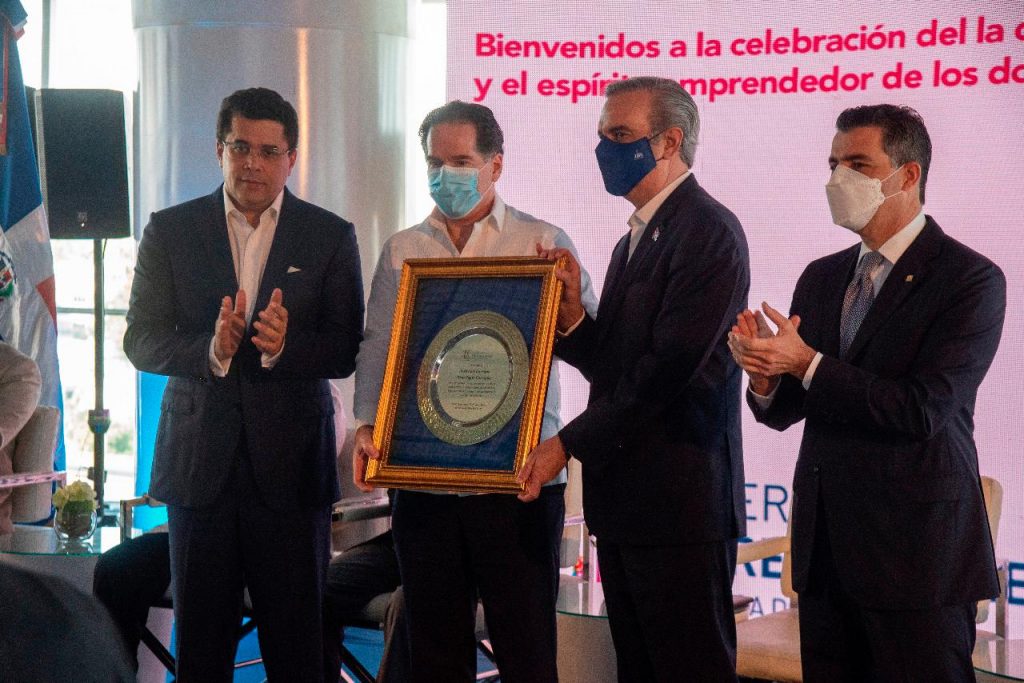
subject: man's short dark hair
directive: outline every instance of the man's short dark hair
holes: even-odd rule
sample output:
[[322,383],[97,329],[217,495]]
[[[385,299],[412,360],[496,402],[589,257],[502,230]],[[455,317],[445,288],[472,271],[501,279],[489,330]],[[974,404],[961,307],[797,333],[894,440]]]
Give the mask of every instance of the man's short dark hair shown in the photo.
[[844,133],[856,128],[875,126],[882,130],[882,147],[895,168],[912,161],[918,163],[921,168],[919,191],[920,202],[924,203],[926,182],[930,164],[932,147],[928,132],[920,114],[911,107],[886,104],[860,106],[844,110],[838,117],[836,123],[837,130]]
[[289,150],[297,148],[298,138],[298,118],[294,107],[279,94],[267,88],[257,87],[237,91],[225,98],[222,102],[217,121],[217,138],[222,142],[231,130],[232,120],[236,115],[253,120],[272,120],[282,124]]
[[423,121],[419,129],[419,136],[424,154],[428,154],[427,139],[430,131],[434,126],[445,123],[464,123],[473,125],[476,132],[476,150],[481,156],[488,158],[503,152],[503,133],[491,110],[483,105],[454,100],[430,112]]

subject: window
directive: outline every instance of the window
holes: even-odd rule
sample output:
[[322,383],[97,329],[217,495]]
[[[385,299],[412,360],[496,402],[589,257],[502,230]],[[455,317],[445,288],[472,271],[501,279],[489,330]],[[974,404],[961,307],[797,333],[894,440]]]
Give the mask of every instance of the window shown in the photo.
[[[95,385],[94,381],[93,246],[92,240],[55,240],[51,242],[54,260],[58,332],[58,352],[64,401],[64,427],[67,469],[70,479],[84,478],[93,461],[93,437],[87,424],[88,411],[94,407]],[[52,0],[48,88],[104,88],[132,92],[137,81],[136,53],[130,0]],[[134,496],[136,457],[136,373],[120,349],[135,254],[134,239],[124,238],[105,242],[105,339],[104,350],[105,380],[104,405],[110,412],[111,426],[106,435],[106,501]],[[43,23],[42,0],[27,0],[22,3],[29,17],[18,46],[26,85],[37,88],[43,86]]]

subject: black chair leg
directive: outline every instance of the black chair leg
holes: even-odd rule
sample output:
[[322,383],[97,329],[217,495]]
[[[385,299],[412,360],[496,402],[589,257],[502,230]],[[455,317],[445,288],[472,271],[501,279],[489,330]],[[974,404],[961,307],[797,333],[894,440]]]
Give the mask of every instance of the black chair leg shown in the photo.
[[488,661],[492,663],[495,667],[493,672],[489,671],[478,675],[476,680],[480,683],[495,683],[500,680],[500,676],[496,666],[496,663],[493,651],[488,641],[484,640],[477,640],[477,650],[484,655]]
[[141,640],[152,653],[168,671],[173,675],[175,671],[175,660],[168,650],[152,632],[147,627],[143,627],[141,634]]
[[359,683],[375,683],[375,677],[350,651],[343,643],[340,647],[340,658],[342,663],[356,678]]
[[[144,626],[141,633],[140,640],[167,670],[173,676],[176,666],[176,661],[167,648],[148,628]],[[240,626],[237,641],[239,642],[256,629],[256,621],[250,617],[247,622]],[[262,658],[258,657],[253,659],[235,663],[234,668],[238,669],[254,665],[262,662]],[[374,679],[370,677],[368,681],[372,683]],[[171,683],[175,683],[172,678]]]

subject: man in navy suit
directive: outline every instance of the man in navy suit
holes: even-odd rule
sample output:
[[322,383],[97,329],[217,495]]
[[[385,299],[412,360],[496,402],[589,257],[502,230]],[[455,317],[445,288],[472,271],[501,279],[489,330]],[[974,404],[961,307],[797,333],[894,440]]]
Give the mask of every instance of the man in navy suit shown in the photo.
[[563,250],[546,251],[550,258],[567,257],[569,267],[557,273],[565,287],[559,314],[555,354],[578,368],[592,384],[587,408],[556,435],[536,446],[522,472],[525,500],[537,496],[540,484],[559,471],[570,455],[582,462],[584,510],[588,526],[595,537],[620,681],[735,681],[735,631],[731,587],[735,567],[737,538],[745,533],[745,504],[740,419],[740,370],[730,359],[725,337],[735,316],[745,308],[750,283],[747,243],[738,219],[700,186],[691,171],[699,135],[699,116],[694,100],[673,80],[643,77],[609,85],[599,125],[600,142],[596,150],[606,189],[637,207],[629,222],[630,230],[614,248],[595,320],[580,307],[579,265]]
[[793,585],[798,592],[804,681],[926,680],[931,681],[974,681],[971,659],[976,601],[998,594],[993,548],[982,495],[973,430],[976,394],[997,350],[1004,318],[1006,280],[997,265],[946,235],[922,209],[932,147],[922,118],[911,108],[875,104],[841,112],[829,159],[832,175],[825,189],[834,221],[860,235],[860,244],[810,263],[797,283],[789,320],[766,304],[763,311],[779,327],[774,336],[760,312],[742,312],[729,338],[735,357],[750,376],[748,401],[758,421],[780,431],[804,419],[803,437],[795,472],[792,520]]
[[322,672],[321,608],[329,551],[330,504],[339,497],[330,378],[351,375],[362,334],[363,300],[358,252],[353,226],[338,216],[294,197],[284,186],[297,155],[298,124],[295,109],[274,91],[256,88],[234,92],[222,102],[217,124],[217,153],[225,183],[212,194],[154,213],[140,243],[124,339],[125,353],[139,370],[170,376],[162,402],[150,494],[168,504],[173,593],[177,628],[178,680],[230,680],[244,585],[252,597],[266,670],[271,680],[321,680]]

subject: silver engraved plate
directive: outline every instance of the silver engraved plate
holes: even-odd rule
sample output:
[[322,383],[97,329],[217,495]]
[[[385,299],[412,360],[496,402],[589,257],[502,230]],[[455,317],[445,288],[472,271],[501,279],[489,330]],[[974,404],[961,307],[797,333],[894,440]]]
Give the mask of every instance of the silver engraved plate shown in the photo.
[[528,350],[522,334],[511,320],[495,312],[482,310],[462,315],[445,325],[430,343],[420,367],[417,388],[418,407],[425,424],[436,437],[450,444],[464,446],[482,442],[500,431],[516,413],[525,395],[529,372]]

